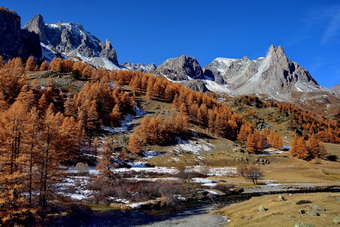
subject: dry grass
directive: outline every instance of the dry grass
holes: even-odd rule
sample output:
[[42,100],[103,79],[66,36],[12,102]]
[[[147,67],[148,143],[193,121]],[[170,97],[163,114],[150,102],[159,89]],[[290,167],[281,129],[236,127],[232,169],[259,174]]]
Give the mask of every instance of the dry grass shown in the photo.
[[78,80],[73,78],[67,73],[64,74],[55,72],[47,71],[27,71],[26,74],[27,78],[32,82],[36,83],[36,85],[40,85],[51,84],[55,85],[59,87],[64,91],[66,92],[70,92],[72,94],[77,94],[82,88],[86,81],[84,80]]
[[149,118],[159,116],[157,115],[161,115],[163,119],[167,119],[174,115],[175,114],[177,114],[177,112],[174,108],[172,104],[173,103],[168,103],[150,99],[145,96],[140,96],[136,98],[137,103],[140,105],[141,109],[142,109],[148,113],[144,116]]
[[332,155],[337,155],[340,159],[340,144],[334,144],[328,143],[324,143],[324,145],[328,153]]
[[[231,205],[217,211],[212,212],[215,214],[222,215],[228,217],[231,221],[227,226],[247,226],[252,227],[261,226],[270,226],[291,227],[298,223],[304,223],[316,226],[336,226],[332,221],[335,216],[340,216],[340,193],[315,193],[311,194],[301,194],[283,195],[286,199],[286,201],[281,201],[278,199],[278,195],[270,195],[259,197],[254,197],[247,201],[240,203]],[[299,208],[308,211],[312,210],[310,205],[318,205],[327,210],[325,211],[316,211],[321,215],[326,215],[324,216],[310,216],[306,214],[299,214]],[[310,204],[296,205],[296,202],[300,200],[309,200],[313,202]],[[262,205],[269,210],[263,212],[259,212],[258,209],[260,205]]]

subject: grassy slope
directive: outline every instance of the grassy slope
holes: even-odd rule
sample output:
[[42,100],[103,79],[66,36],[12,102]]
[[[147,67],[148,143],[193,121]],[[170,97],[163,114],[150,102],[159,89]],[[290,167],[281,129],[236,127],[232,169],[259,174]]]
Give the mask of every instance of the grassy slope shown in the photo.
[[[262,167],[266,179],[275,182],[297,183],[302,182],[308,183],[319,182],[330,183],[340,181],[340,163],[323,161],[319,165],[313,162],[308,162],[294,158],[288,154],[279,154],[267,156],[257,156],[254,158],[260,158],[269,160],[271,164]],[[239,153],[233,152],[231,145],[232,141],[214,136],[204,129],[194,126],[191,128],[199,134],[189,139],[197,142],[201,139],[214,145],[213,151],[203,153],[204,160],[198,159],[196,155],[190,154],[185,154],[181,156],[176,155],[172,152],[173,146],[150,146],[145,149],[165,152],[164,156],[155,157],[149,160],[150,163],[161,166],[187,166],[201,164],[217,167],[230,166],[237,167],[240,163],[234,160],[241,157],[247,157],[247,155]],[[287,130],[289,119],[278,112],[276,108],[269,108],[257,109],[253,107],[241,105],[236,106],[231,102],[227,102],[226,105],[231,106],[236,111],[247,119],[252,122],[253,118],[247,114],[250,109],[259,117],[263,119],[273,127],[282,137],[285,145],[289,145],[292,139],[293,133]],[[43,84],[51,81],[64,89],[75,93],[81,89],[84,81],[74,79],[68,75],[46,75],[46,72],[36,72],[27,74],[30,79],[37,79],[37,84]],[[165,120],[178,112],[173,107],[171,103],[166,103],[150,99],[145,96],[140,96],[135,98],[138,104],[147,114],[142,117],[155,117],[160,114]],[[340,145],[332,144],[325,144],[327,150],[330,154],[334,154],[340,156]],[[243,178],[235,178],[231,179],[226,179],[235,182],[242,182],[241,185],[245,184]],[[138,118],[134,122],[137,127],[142,118]],[[132,91],[126,86],[126,91]]]
[[[288,200],[284,201],[280,201],[277,195],[270,195],[258,197],[254,197],[247,201],[229,206],[217,211],[212,212],[215,214],[222,215],[228,217],[231,221],[227,226],[247,226],[251,227],[262,226],[271,226],[290,227],[297,223],[302,223],[311,224],[315,226],[336,226],[332,221],[335,216],[340,216],[340,193],[315,193],[311,194],[300,194],[282,195]],[[319,205],[327,211],[317,213],[328,216],[318,216],[314,217],[299,213],[299,209],[303,209],[307,211],[312,210],[310,207],[311,204]],[[310,204],[296,205],[296,202],[300,200],[309,200],[313,202]],[[262,205],[269,210],[263,212],[259,212],[258,209],[260,205]]]
[[[294,158],[288,153],[278,154],[265,156],[261,155],[255,155],[255,158],[268,159],[271,164],[262,167],[265,176],[264,180],[283,183],[327,183],[332,184],[340,181],[340,162],[321,161],[317,163],[314,161],[309,162]],[[159,156],[150,160],[150,163],[162,166],[179,166],[185,164],[186,166],[205,163],[204,164],[215,167],[232,166],[237,167],[240,163],[234,160],[237,158],[250,156],[249,155],[233,152],[230,145],[232,141],[216,137],[202,129],[195,127],[194,130],[204,134],[206,138],[204,140],[214,145],[214,149],[204,155],[204,161],[198,160],[196,156],[191,154],[186,154],[182,156],[175,155],[171,152],[167,152],[165,156]],[[282,136],[285,145],[290,145],[293,134],[291,131],[286,130],[288,119],[282,116],[275,108],[260,109],[250,108],[256,111],[256,115],[264,119]],[[340,156],[340,145],[334,144],[325,144],[328,153]],[[225,179],[237,184],[244,185],[244,181],[242,178],[234,177]],[[154,150],[171,151],[171,146],[161,147],[153,146],[148,149]],[[147,111],[149,111],[149,103],[141,106]],[[153,108],[152,111],[156,115],[158,111]],[[150,102],[147,100],[143,99],[143,102]]]

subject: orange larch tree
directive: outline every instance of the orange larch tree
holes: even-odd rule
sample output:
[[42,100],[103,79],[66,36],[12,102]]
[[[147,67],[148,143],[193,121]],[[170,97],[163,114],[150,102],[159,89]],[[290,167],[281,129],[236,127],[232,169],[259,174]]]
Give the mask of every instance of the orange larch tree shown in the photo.
[[99,174],[96,180],[103,183],[110,185],[113,185],[116,178],[115,174],[113,173],[113,169],[116,167],[113,160],[114,158],[114,145],[112,140],[108,137],[106,137],[103,142],[101,149],[98,149],[98,163],[96,167],[96,168],[99,172]]
[[31,56],[27,59],[25,69],[27,71],[31,71],[36,70],[37,66],[33,57]]

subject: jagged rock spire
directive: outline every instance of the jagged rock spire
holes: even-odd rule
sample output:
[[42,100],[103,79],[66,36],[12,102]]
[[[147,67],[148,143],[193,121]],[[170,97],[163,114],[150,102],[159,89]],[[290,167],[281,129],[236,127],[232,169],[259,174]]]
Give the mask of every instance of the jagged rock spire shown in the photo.
[[36,15],[35,15],[33,19],[29,21],[25,24],[24,29],[35,33],[38,34],[41,42],[46,43],[47,41],[44,29],[45,27],[45,23],[43,18],[42,15],[38,14]]

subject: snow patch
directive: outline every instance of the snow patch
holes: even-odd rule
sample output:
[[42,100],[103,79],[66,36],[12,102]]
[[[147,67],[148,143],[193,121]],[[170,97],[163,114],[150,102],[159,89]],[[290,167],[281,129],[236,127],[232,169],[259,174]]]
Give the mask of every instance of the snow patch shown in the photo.
[[192,178],[192,180],[190,180],[194,183],[201,184],[203,186],[208,186],[213,187],[217,185],[218,184],[209,179],[205,178]]
[[178,137],[176,138],[178,145],[175,146],[175,150],[180,151],[184,151],[191,152],[191,153],[199,155],[202,151],[206,151],[205,152],[211,151],[214,146],[214,145],[211,144],[207,142],[202,139],[198,139],[198,141],[194,141],[190,140],[189,141],[185,141]]
[[124,133],[126,133],[131,126],[132,126],[133,122],[132,122],[133,120],[142,116],[147,113],[141,109],[136,105],[134,110],[136,114],[137,115],[133,115],[129,114],[125,115],[123,119],[120,123],[121,123],[121,126],[113,128],[114,127],[105,126],[101,126],[101,127],[103,130],[113,134]]
[[227,85],[222,85],[217,83],[217,82],[209,80],[205,80],[207,89],[213,92],[218,93],[229,93],[231,92],[229,88],[228,89]]
[[152,151],[145,151],[143,152],[144,158],[145,159],[150,159],[156,156],[158,156],[162,154],[160,152]]

